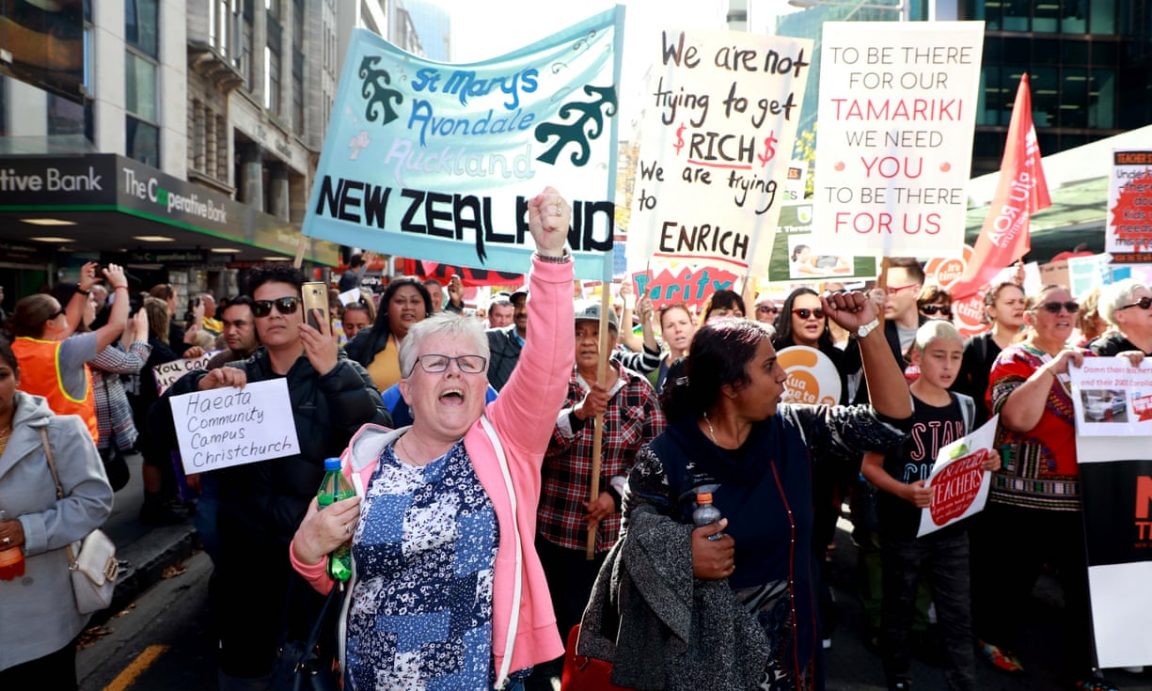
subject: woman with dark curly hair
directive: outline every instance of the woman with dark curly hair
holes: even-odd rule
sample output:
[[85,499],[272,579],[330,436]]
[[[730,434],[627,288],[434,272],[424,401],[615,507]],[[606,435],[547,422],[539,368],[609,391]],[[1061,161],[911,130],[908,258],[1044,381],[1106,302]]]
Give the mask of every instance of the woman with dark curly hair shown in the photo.
[[427,288],[416,277],[397,277],[389,283],[382,296],[378,313],[372,327],[361,330],[346,346],[347,356],[367,369],[378,390],[384,391],[400,381],[399,344],[407,334],[410,327],[433,313],[432,298]]

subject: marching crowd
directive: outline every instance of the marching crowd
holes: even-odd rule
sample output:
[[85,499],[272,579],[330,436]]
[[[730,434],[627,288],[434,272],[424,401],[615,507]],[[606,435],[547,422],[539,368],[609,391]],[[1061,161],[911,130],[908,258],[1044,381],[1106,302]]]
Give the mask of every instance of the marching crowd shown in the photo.
[[[951,322],[951,300],[914,259],[890,259],[885,287],[866,292],[798,288],[779,303],[717,289],[699,310],[677,303],[654,310],[648,298],[601,315],[601,303],[572,300],[573,259],[565,245],[572,208],[548,187],[527,205],[535,251],[524,287],[493,299],[483,319],[463,314],[463,285],[399,277],[381,292],[307,321],[299,271],[280,264],[250,272],[244,294],[217,302],[210,293],[194,297],[183,316],[171,285],[133,298],[123,268],[85,264],[78,283],[19,299],[9,316],[0,353],[0,688],[75,688],[75,641],[88,619],[72,605],[69,546],[103,524],[130,472],[124,456],[137,450],[143,456],[143,522],[193,521],[214,564],[211,593],[220,689],[279,689],[304,667],[342,680],[345,688],[550,688],[565,655],[605,662],[563,668],[572,689],[583,675],[601,673],[628,688],[820,689],[835,621],[826,558],[843,502],[849,502],[860,561],[859,593],[890,690],[912,688],[910,651],[932,609],[950,689],[974,689],[978,658],[1009,674],[1029,674],[1020,653],[1022,609],[1040,573],[1056,574],[1064,595],[1060,654],[1069,688],[1110,690],[1094,665],[1069,368],[1089,355],[1127,355],[1134,365],[1152,349],[1152,290],[1125,280],[1079,300],[1063,286],[1047,285],[1030,296],[1014,281],[991,286],[983,299],[989,331],[965,340]],[[186,476],[182,470],[169,400],[176,395],[285,379],[299,444],[296,455]],[[915,531],[933,492],[924,486],[939,449],[999,414],[995,449],[984,465],[993,473],[988,506],[981,514],[922,538]],[[795,345],[817,349],[835,365],[842,393],[836,405],[782,404],[787,378],[776,353]],[[337,457],[356,494],[320,510],[315,499],[327,459]],[[215,350],[209,362],[159,392],[153,367]],[[336,582],[326,568],[328,554],[351,543],[352,581]],[[357,255],[333,293],[357,289],[365,267]],[[319,631],[316,652],[306,665],[284,652]],[[723,519],[697,527],[692,513],[707,495]],[[5,554],[23,560],[23,576],[5,576]],[[604,366],[600,342],[612,344]]]

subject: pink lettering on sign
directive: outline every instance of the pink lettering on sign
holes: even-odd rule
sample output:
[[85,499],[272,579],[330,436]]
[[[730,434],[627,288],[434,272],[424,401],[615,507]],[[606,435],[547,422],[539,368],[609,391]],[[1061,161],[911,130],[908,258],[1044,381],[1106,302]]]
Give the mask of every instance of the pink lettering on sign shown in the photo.
[[980,449],[975,453],[952,461],[932,480],[933,496],[929,510],[932,521],[938,526],[947,524],[963,515],[972,505],[980,491],[983,475],[982,465],[989,455],[987,449]]

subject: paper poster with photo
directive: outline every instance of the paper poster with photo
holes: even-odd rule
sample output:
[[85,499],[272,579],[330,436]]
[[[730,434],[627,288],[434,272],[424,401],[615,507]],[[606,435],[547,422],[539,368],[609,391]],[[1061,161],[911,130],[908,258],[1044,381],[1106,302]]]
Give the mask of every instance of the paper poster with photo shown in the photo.
[[547,184],[561,191],[572,206],[570,244],[578,277],[600,279],[611,256],[615,234],[615,192],[623,6],[599,13],[532,44],[488,60],[466,64],[441,63],[408,53],[368,30],[353,29],[302,228],[303,235],[385,253],[495,271],[526,271],[534,246],[528,227],[528,204]]
[[1077,433],[1084,436],[1136,436],[1152,434],[1152,361],[1144,360],[1139,368],[1134,368],[1126,357],[1090,357],[1085,358],[1081,367],[1072,366],[1069,370]]
[[836,254],[831,247],[820,245],[812,232],[813,207],[810,201],[793,204],[786,204],[781,207],[768,273],[768,281],[773,282],[803,282],[808,283],[854,279],[871,279],[877,277],[877,263],[875,258]]
[[762,273],[767,270],[790,161],[812,57],[812,40],[742,32],[695,29],[667,29],[646,46],[640,58],[652,64],[645,99],[626,251],[630,271],[639,271],[653,258],[674,259],[710,266],[722,266],[741,276]]
[[1112,165],[1108,193],[1108,211],[1105,228],[1105,248],[1107,252],[1116,253],[1118,262],[1147,261],[1138,257],[1142,254],[1146,257],[1152,250],[1152,150],[1114,150],[1112,154]]
[[969,175],[978,99],[984,22],[824,22],[822,33],[817,146],[814,188],[814,226],[819,244],[847,254],[885,256],[960,257],[964,241],[968,200],[965,190]]
[[778,351],[777,356],[779,364],[787,375],[782,401],[788,403],[818,405],[839,405],[842,392],[842,385],[838,371],[830,358],[817,349],[805,346],[791,346]]
[[187,358],[160,364],[153,367],[154,376],[159,394],[161,395],[176,381],[189,372],[198,369],[204,369],[209,361],[216,355],[218,351],[212,351],[195,358]]
[[170,400],[175,428],[184,469],[188,475],[299,454],[300,448],[286,379],[278,378],[262,382],[248,383],[244,388],[226,387],[174,396]]
[[926,485],[934,490],[930,506],[922,511],[918,537],[931,533],[982,511],[987,501],[992,473],[982,468],[994,446],[998,414],[967,436],[941,448]]

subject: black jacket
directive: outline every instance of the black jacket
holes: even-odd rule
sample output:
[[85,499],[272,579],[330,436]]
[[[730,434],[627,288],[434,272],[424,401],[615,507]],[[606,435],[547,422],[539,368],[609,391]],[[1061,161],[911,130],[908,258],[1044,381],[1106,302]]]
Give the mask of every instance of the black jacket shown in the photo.
[[369,366],[376,354],[381,351],[387,346],[389,334],[385,329],[377,330],[373,327],[363,328],[351,341],[345,345],[344,350],[348,358],[365,368]]
[[[366,371],[354,362],[342,357],[330,373],[320,376],[302,355],[287,373],[286,378],[301,454],[213,471],[219,480],[221,542],[267,542],[287,546],[304,516],[309,502],[316,494],[324,473],[324,459],[341,455],[354,433],[364,424],[371,423],[389,426],[391,421],[379,395]],[[154,410],[161,425],[165,418],[171,430],[171,408],[165,404],[170,397],[195,391],[206,370],[197,370],[184,376],[171,387]],[[249,382],[268,381],[280,376],[273,372],[267,352],[262,347],[247,360],[226,365],[245,370]]]
[[490,352],[490,359],[488,371],[488,379],[491,386],[498,391],[507,383],[518,362],[522,348],[517,338],[514,325],[500,328],[486,330]]
[[1120,332],[1111,332],[1106,335],[1099,338],[1092,342],[1088,347],[1095,354],[1099,356],[1116,356],[1123,352],[1138,351],[1142,351],[1142,349],[1136,346]]

